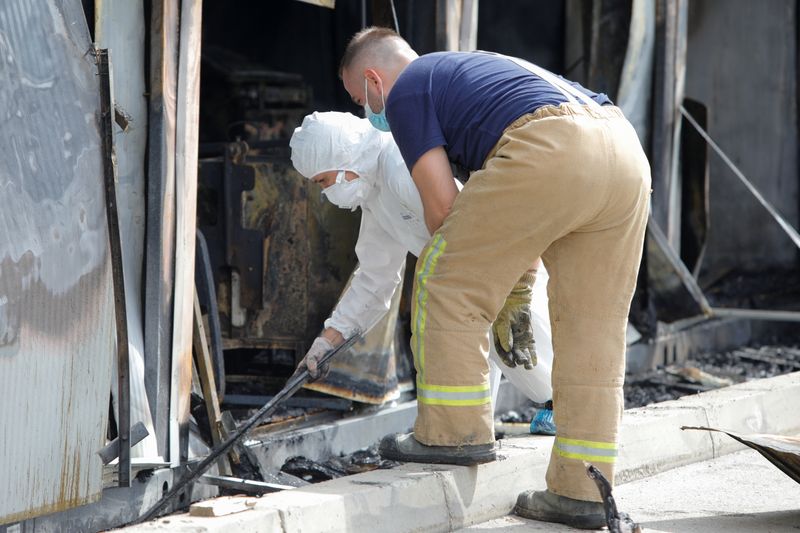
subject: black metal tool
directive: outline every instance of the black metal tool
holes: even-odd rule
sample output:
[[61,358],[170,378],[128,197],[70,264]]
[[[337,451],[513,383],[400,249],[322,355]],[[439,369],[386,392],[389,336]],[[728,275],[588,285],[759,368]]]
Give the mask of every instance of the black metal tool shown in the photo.
[[[244,435],[262,419],[273,412],[283,401],[290,397],[306,383],[310,377],[308,370],[304,369],[290,377],[283,389],[244,423],[224,442],[210,452],[208,456],[200,462],[197,466],[192,468],[190,473],[174,485],[167,494],[145,513],[132,523],[136,524],[152,519],[178,494],[189,484],[199,478],[216,461],[218,457],[230,450]],[[351,346],[360,338],[361,334],[356,332],[341,345],[325,354],[320,360],[319,365],[323,365],[333,357]]]
[[605,513],[607,527],[610,533],[642,533],[641,526],[633,521],[627,513],[618,510],[612,491],[611,483],[607,480],[600,470],[588,462],[584,461],[588,477],[594,481],[600,493]]

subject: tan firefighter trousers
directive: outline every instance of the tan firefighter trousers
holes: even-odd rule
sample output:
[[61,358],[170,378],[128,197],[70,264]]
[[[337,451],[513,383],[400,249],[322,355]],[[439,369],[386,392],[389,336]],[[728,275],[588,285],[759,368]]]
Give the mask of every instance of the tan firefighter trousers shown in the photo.
[[554,349],[553,377],[554,415],[557,431],[546,478],[550,491],[576,499],[600,501],[598,490],[584,472],[583,460],[593,463],[612,481],[617,453],[618,427],[622,411],[627,316],[637,276],[649,206],[650,168],[633,128],[617,107],[588,108],[579,104],[566,104],[542,108],[513,122],[506,130],[480,170],[473,173],[454,203],[453,209],[420,256],[416,268],[412,313],[412,344],[417,372],[418,414],[414,429],[416,438],[424,444],[453,446],[494,442],[488,363],[489,329],[516,281],[541,256],[550,275],[548,290]]

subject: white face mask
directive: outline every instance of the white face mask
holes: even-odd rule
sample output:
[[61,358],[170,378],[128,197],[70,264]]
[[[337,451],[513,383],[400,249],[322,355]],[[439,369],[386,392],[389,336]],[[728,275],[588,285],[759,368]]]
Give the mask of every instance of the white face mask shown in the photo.
[[354,210],[362,204],[369,194],[370,184],[360,177],[349,181],[345,180],[345,171],[341,170],[337,173],[336,182],[323,190],[322,194],[326,196],[329,201],[341,208]]

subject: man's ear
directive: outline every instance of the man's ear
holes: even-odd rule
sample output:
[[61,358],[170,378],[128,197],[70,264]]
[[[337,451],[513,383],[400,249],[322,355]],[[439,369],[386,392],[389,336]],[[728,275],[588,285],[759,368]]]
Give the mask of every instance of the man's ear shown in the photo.
[[374,69],[369,68],[365,68],[363,74],[366,79],[367,79],[369,84],[373,84],[376,89],[379,89],[380,77]]

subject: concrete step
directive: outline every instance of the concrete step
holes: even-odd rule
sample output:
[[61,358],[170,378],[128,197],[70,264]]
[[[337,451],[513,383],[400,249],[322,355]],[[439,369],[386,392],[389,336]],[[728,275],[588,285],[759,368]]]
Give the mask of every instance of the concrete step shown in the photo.
[[[407,464],[392,470],[373,471],[262,497],[248,511],[220,517],[192,517],[187,514],[174,515],[125,529],[129,531],[229,531],[233,530],[283,533],[298,532],[370,532],[453,531],[507,515],[511,512],[518,493],[526,489],[545,489],[544,477],[553,437],[527,436],[500,440],[498,461],[474,467],[443,466]],[[680,426],[709,426],[745,433],[797,434],[800,430],[800,417],[796,416],[800,394],[800,372],[787,375],[754,381],[625,412],[622,422],[618,482],[628,482],[649,477],[672,468],[714,458],[744,448],[724,435],[700,431],[681,431]]]
[[[688,465],[616,487],[614,493],[618,509],[626,513],[648,533],[669,532],[694,533],[749,532],[797,532],[800,518],[797,502],[800,492],[800,486],[754,450],[747,449],[713,459]],[[460,529],[457,533],[496,533],[545,531],[552,532],[580,531],[563,525],[533,521],[510,515]]]

